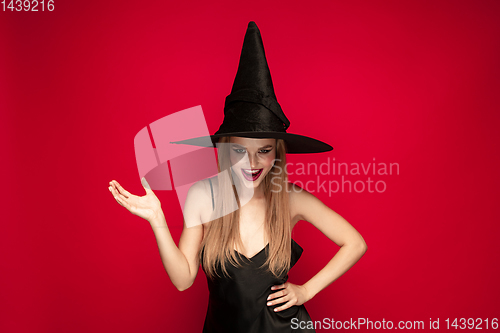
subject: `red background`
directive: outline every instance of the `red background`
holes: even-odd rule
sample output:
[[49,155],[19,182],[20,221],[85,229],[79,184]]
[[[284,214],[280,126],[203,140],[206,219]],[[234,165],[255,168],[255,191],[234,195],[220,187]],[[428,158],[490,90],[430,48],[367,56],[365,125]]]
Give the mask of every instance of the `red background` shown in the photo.
[[[333,318],[339,320],[362,317],[372,320],[423,320],[427,328],[429,318],[456,318],[498,318],[500,296],[498,255],[499,213],[497,209],[499,178],[500,3],[496,1],[314,1],[192,2],[56,1],[54,12],[0,12],[0,136],[3,141],[2,186],[0,237],[0,331],[5,332],[201,332],[209,296],[203,271],[189,290],[180,292],[172,285],[161,263],[155,239],[149,224],[119,206],[107,190],[109,180],[116,179],[131,192],[143,195],[134,155],[133,138],[140,129],[165,115],[197,105],[203,106],[210,132],[215,132],[222,120],[224,99],[232,87],[246,26],[253,19],[261,31],[279,102],[291,122],[289,132],[312,136],[334,145],[334,151],[323,154],[290,156],[290,162],[325,162],[328,158],[347,163],[373,162],[399,163],[400,175],[377,177],[388,185],[384,193],[317,193],[318,197],[358,228],[369,246],[366,254],[350,271],[305,304],[313,319]],[[305,249],[302,258],[290,273],[290,282],[304,283],[326,264],[338,248],[309,223],[299,222],[292,237]],[[157,192],[175,240],[179,238],[182,222],[180,208],[174,192]],[[304,182],[316,176],[296,176],[291,179]],[[340,179],[330,174],[325,180]]]

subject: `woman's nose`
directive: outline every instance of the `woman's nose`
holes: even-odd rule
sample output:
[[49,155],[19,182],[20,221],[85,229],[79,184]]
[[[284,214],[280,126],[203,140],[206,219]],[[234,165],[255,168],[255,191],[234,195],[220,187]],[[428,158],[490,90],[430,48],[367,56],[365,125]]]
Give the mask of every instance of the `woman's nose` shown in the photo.
[[250,168],[254,169],[256,167],[257,163],[257,157],[255,155],[251,154],[249,154],[249,160]]

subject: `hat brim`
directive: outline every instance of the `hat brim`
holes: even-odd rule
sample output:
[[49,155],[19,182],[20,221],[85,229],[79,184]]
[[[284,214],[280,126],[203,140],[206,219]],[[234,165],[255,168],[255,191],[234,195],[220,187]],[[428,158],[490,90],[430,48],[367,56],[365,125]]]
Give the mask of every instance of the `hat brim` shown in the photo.
[[283,132],[233,132],[231,133],[226,133],[200,137],[177,141],[170,143],[177,144],[184,144],[205,147],[215,147],[218,140],[222,137],[229,136],[253,138],[270,138],[283,139],[286,143],[287,153],[303,153],[301,154],[310,153],[319,153],[333,150],[333,147],[328,144],[318,140],[305,136]]

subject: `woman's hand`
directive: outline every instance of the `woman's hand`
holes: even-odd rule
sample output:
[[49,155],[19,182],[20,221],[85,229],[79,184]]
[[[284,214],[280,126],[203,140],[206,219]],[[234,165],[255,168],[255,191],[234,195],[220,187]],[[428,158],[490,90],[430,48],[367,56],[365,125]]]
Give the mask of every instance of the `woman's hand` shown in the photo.
[[310,299],[306,288],[302,285],[296,285],[289,282],[284,283],[284,284],[271,287],[271,290],[283,289],[273,293],[268,297],[268,301],[267,305],[269,306],[286,302],[286,303],[274,309],[275,312],[281,311],[291,307],[295,305],[298,306],[302,305]]
[[161,204],[159,200],[150,188],[150,187],[145,178],[143,176],[141,182],[146,191],[146,195],[142,196],[137,196],[130,193],[123,188],[118,182],[114,180],[110,182],[109,190],[113,195],[117,202],[128,210],[133,214],[143,218],[150,222],[154,219],[158,217],[163,213],[161,209]]

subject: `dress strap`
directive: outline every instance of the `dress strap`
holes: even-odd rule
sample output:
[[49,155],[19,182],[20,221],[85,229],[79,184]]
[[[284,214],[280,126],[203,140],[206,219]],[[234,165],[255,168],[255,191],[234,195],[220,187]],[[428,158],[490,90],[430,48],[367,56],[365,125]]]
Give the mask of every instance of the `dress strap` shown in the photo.
[[210,184],[211,189],[212,203],[213,211],[214,209],[214,201],[213,188],[212,183],[210,178],[208,179]]

